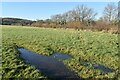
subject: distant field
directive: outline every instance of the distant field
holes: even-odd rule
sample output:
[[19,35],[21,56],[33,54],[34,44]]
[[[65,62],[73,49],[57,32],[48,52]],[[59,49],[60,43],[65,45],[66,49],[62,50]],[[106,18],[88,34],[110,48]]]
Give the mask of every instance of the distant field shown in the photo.
[[[2,42],[3,46],[2,48],[3,52],[2,53],[3,59],[2,64],[3,62],[3,67],[2,72],[3,78],[18,78],[22,77],[27,78],[32,77],[37,78],[37,77],[41,78],[45,77],[43,74],[34,67],[30,65],[24,63],[24,61],[19,58],[19,54],[17,50],[16,51],[16,47],[23,47],[35,52],[41,54],[48,56],[54,53],[54,52],[58,52],[66,54],[68,54],[74,57],[74,59],[72,59],[64,61],[65,65],[80,76],[84,78],[116,78],[118,73],[118,35],[116,34],[105,33],[101,32],[83,31],[79,31],[71,29],[60,29],[40,28],[25,27],[19,26],[20,27],[15,26],[3,26],[2,29]],[[102,72],[99,70],[97,70],[92,67],[86,67],[80,64],[85,61],[90,62],[90,64],[100,64],[112,69],[116,71],[111,73],[106,74]]]

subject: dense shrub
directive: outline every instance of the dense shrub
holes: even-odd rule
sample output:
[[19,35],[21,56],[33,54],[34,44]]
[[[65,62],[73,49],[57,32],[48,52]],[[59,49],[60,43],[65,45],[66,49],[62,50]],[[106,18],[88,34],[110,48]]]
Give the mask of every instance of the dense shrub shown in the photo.
[[71,28],[78,29],[85,29],[85,25],[78,21],[73,21],[75,22],[70,22],[67,24],[66,25],[67,28]]

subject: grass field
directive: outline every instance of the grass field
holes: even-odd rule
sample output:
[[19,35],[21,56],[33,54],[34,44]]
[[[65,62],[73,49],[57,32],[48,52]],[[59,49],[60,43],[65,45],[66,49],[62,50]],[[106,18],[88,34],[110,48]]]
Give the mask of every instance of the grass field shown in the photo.
[[[37,78],[44,78],[44,76],[47,80],[47,77],[45,76],[39,71],[34,67],[30,65],[24,63],[24,61],[19,57],[20,53],[16,50],[16,47],[23,47],[28,49],[34,52],[48,56],[54,53],[54,52],[58,52],[66,54],[68,54],[74,57],[74,59],[72,59],[64,61],[64,64],[73,71],[75,72],[80,76],[84,78],[116,78],[118,73],[118,46],[119,48],[118,41],[118,35],[116,34],[105,33],[101,32],[83,31],[79,31],[71,29],[60,29],[40,28],[34,28],[18,26],[19,27],[13,26],[3,26],[2,29],[2,46],[3,44],[2,51],[2,58],[3,56],[2,65],[2,72],[3,78],[19,78],[23,77],[26,78],[30,77]],[[92,64],[100,64],[112,69],[116,71],[115,72],[106,74],[102,72],[91,67],[86,67],[80,64],[84,61],[88,61]]]

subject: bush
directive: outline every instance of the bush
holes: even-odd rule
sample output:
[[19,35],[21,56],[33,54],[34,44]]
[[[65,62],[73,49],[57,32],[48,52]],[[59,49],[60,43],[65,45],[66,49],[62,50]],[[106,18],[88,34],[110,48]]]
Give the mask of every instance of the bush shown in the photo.
[[102,31],[103,30],[107,31],[111,28],[107,26],[109,26],[110,25],[105,22],[99,21],[101,22],[96,22],[96,25],[94,27],[95,30]]
[[74,22],[70,22],[66,24],[67,29],[68,28],[81,29],[82,29],[82,30],[86,28],[86,26],[82,23],[78,21],[72,21]]

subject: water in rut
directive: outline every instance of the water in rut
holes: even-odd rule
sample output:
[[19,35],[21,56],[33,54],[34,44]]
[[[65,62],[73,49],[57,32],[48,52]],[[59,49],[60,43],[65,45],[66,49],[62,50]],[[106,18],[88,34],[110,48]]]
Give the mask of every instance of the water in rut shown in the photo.
[[[62,62],[51,56],[52,57],[46,56],[45,56],[38,54],[34,53],[23,48],[19,48],[18,50],[19,52],[20,50],[21,56],[25,61],[25,62],[35,66],[35,67],[44,73],[44,75],[45,75],[49,78],[56,79],[57,77],[57,80],[60,79],[58,80],[63,80],[67,78],[80,79],[76,74],[75,76],[75,73],[66,68],[64,64]],[[64,58],[64,59],[68,59],[70,57],[66,55]],[[62,56],[61,56],[57,58],[62,58]],[[55,55],[54,55],[52,56],[57,56]]]
[[[76,75],[75,74],[75,73],[66,68],[64,64],[59,60],[64,60],[74,58],[66,54],[54,53],[54,54],[50,56],[46,56],[38,54],[35,53],[23,48],[18,48],[18,52],[19,50],[21,54],[21,56],[25,61],[25,62],[30,64],[34,66],[42,72],[49,78],[56,79],[57,77],[57,80],[59,79],[60,80],[64,80],[64,79],[66,80],[66,78],[69,79],[67,78],[71,79],[71,78],[79,80],[77,79],[82,79]],[[105,73],[110,73],[115,71],[111,69],[102,65],[98,64],[91,64],[94,69],[100,70]],[[90,63],[88,62],[83,61],[81,65],[86,66],[84,67],[89,67],[90,65]]]

